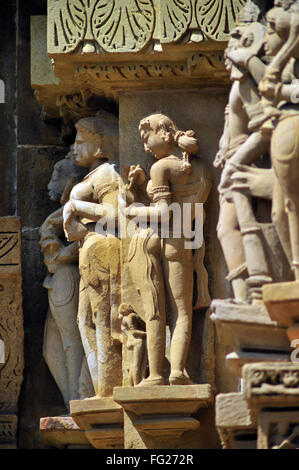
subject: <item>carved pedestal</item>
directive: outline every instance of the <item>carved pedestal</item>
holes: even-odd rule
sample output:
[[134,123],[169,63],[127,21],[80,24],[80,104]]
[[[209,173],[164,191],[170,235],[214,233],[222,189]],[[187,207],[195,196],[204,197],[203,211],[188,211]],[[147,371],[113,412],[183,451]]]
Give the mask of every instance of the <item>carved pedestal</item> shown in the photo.
[[243,394],[244,393],[228,393],[224,394],[219,394],[216,398],[216,424],[223,449],[256,448],[256,441],[257,437],[256,432],[256,417],[252,416],[247,402]]
[[23,353],[23,330],[22,297],[21,256],[21,226],[19,217],[0,217],[0,343],[0,444],[0,448],[16,448],[17,416],[18,401],[23,375],[23,366],[24,362]]
[[216,351],[219,375],[223,386],[222,391],[238,391],[243,365],[249,363],[281,361],[289,361],[290,349],[285,327],[277,325],[277,322],[271,320],[267,311],[263,304],[250,305],[246,304],[236,304],[229,301],[221,300],[215,300],[212,304],[212,312],[211,319],[214,321],[216,329]]
[[115,402],[112,398],[99,398],[95,397],[90,399],[80,400],[75,400],[70,402],[70,412],[74,422],[78,425],[79,429],[84,431],[86,437],[93,447],[99,449],[122,449],[124,445],[123,414],[122,407]]
[[201,408],[209,406],[213,399],[210,385],[192,385],[190,386],[166,386],[144,387],[115,387],[114,392],[114,400],[120,404],[124,410],[124,422],[125,440],[124,444],[126,449],[137,448],[159,449],[164,448],[180,448],[180,439],[185,431],[197,431],[200,426],[200,421],[192,416]]
[[292,342],[295,348],[295,342],[299,343],[299,282],[285,282],[283,283],[274,283],[263,287],[263,299],[270,316],[273,320],[277,322],[279,326],[287,327],[287,334],[292,346]]

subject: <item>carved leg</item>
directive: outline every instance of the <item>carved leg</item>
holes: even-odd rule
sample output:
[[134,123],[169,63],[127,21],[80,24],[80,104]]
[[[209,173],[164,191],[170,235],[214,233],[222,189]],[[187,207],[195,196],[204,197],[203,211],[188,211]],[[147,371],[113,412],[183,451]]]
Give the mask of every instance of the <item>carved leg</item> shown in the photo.
[[150,376],[139,384],[139,386],[154,385],[160,385],[164,384],[163,369],[165,353],[166,327],[165,292],[162,268],[160,259],[161,245],[161,240],[156,237],[151,238],[151,232],[147,230],[134,239],[132,239],[130,249],[133,254],[129,260],[129,268],[134,285],[142,300],[144,311],[144,320],[146,324],[147,347]]
[[299,200],[287,201],[287,208],[288,216],[290,231],[290,237],[292,253],[292,268],[297,282],[299,279]]
[[228,279],[232,282],[232,286],[234,294],[236,300],[241,301],[247,301],[247,288],[245,278],[246,263],[242,237],[234,204],[221,199],[220,204],[220,210],[217,231],[218,237],[221,244],[224,255],[229,271],[229,275]]
[[[53,317],[60,333],[64,350],[65,364],[67,371],[67,377],[69,389],[70,400],[78,398],[79,379],[83,354],[83,349],[78,328],[76,321],[78,306],[79,275],[78,270],[74,265],[62,265],[54,276],[53,288],[50,292],[49,301]],[[63,282],[62,286],[56,285],[61,282],[63,276]],[[56,276],[59,276],[56,282],[55,281]]]
[[78,315],[77,320],[83,346],[85,353],[88,366],[94,389],[96,394],[98,387],[98,368],[97,363],[96,340],[96,336],[95,327],[92,321],[92,315],[89,296],[88,287],[85,287],[82,278],[80,284],[79,302],[78,311]]
[[293,268],[295,272],[295,278],[299,281],[299,197],[298,193],[299,155],[299,137],[298,133],[299,119],[298,115],[294,115],[282,120],[277,126],[273,134],[271,142],[271,154],[273,166],[278,180],[287,202],[287,208]]
[[92,313],[96,329],[97,358],[98,372],[98,384],[97,395],[103,397],[111,396],[113,393],[113,387],[117,386],[121,386],[122,382],[121,344],[114,341],[111,334],[110,319],[111,310],[110,299],[110,279],[108,273],[108,279],[100,279],[100,286],[96,288],[89,286]]
[[70,398],[69,390],[67,373],[64,360],[65,354],[60,333],[53,317],[49,309],[47,316],[44,331],[43,356],[48,367],[62,395],[66,406],[69,402]]
[[144,376],[143,375],[143,366],[145,351],[145,341],[142,339],[135,339],[135,342],[133,350],[132,359],[132,363],[131,370],[133,385],[136,385],[140,383]]
[[192,383],[185,375],[184,371],[191,339],[192,321],[193,278],[193,267],[192,250],[184,250],[184,238],[179,239],[173,239],[163,240],[164,249],[163,264],[165,279],[165,284],[168,302],[170,309],[171,322],[170,327],[172,333],[170,358],[171,366],[171,374],[169,380],[171,385]]
[[281,187],[275,174],[274,181],[273,193],[272,214],[272,221],[274,222],[281,244],[290,264],[292,259],[290,238],[289,225],[288,215],[286,210],[285,197]]
[[250,287],[251,296],[253,301],[257,300],[261,300],[262,295],[261,290],[263,284],[271,282],[272,279],[269,275],[269,271],[262,240],[262,236],[261,229],[255,218],[252,207],[251,201],[248,195],[248,186],[241,183],[236,183],[232,188],[232,192],[238,218],[243,239],[247,267],[249,275],[248,283]]

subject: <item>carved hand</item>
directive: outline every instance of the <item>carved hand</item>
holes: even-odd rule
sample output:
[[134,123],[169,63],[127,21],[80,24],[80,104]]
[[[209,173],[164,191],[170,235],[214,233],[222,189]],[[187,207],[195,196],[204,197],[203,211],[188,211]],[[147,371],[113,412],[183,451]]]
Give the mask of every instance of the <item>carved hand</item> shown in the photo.
[[147,181],[147,177],[144,171],[139,164],[136,165],[134,165],[130,166],[130,170],[128,176],[129,183],[128,185],[128,189],[130,189],[136,184],[139,186],[144,185]]
[[236,170],[236,167],[233,165],[229,163],[227,163],[224,168],[222,172],[222,173],[219,186],[218,185],[218,190],[220,194],[224,193],[231,185],[232,181],[231,182],[231,177]]
[[246,165],[236,164],[237,171],[230,177],[233,183],[232,189],[236,183],[236,185],[241,184],[248,186],[251,195],[253,196],[271,200],[272,196],[274,180],[274,171],[271,169],[267,169],[251,167]]

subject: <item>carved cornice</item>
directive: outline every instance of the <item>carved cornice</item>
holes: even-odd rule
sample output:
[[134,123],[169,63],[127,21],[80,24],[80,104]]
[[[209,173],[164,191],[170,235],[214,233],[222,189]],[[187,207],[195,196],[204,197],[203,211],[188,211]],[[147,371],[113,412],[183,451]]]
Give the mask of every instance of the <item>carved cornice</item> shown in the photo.
[[229,85],[229,78],[224,66],[223,53],[230,30],[234,27],[237,15],[247,0],[52,0],[48,0],[48,17],[32,17],[32,53],[31,60],[32,74],[31,78],[36,97],[44,108],[46,117],[55,118],[62,118],[67,125],[88,114],[94,114],[90,101],[101,99],[117,101],[120,92],[139,90],[176,89],[189,89],[205,86]]
[[254,398],[265,397],[271,397],[279,395],[287,396],[296,398],[297,401],[299,397],[299,363],[290,363],[286,364],[280,363],[263,363],[243,366],[244,387],[247,400]]
[[190,41],[206,40],[227,41],[230,30],[234,27],[237,15],[247,0],[129,0],[125,1],[121,0],[48,0],[48,52],[51,56],[55,54],[86,53],[134,53],[142,51],[159,50],[159,45],[175,43],[184,40],[187,34]]

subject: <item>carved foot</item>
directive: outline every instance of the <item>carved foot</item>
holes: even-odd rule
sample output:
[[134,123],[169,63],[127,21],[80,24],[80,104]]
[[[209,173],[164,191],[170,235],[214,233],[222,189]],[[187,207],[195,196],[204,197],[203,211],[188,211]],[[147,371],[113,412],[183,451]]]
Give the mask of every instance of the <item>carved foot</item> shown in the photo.
[[145,379],[144,379],[137,385],[138,387],[147,386],[164,385],[165,385],[164,378],[162,377],[149,377]]
[[171,373],[169,380],[170,385],[194,385],[193,383],[187,376],[180,372],[174,372],[176,373]]

